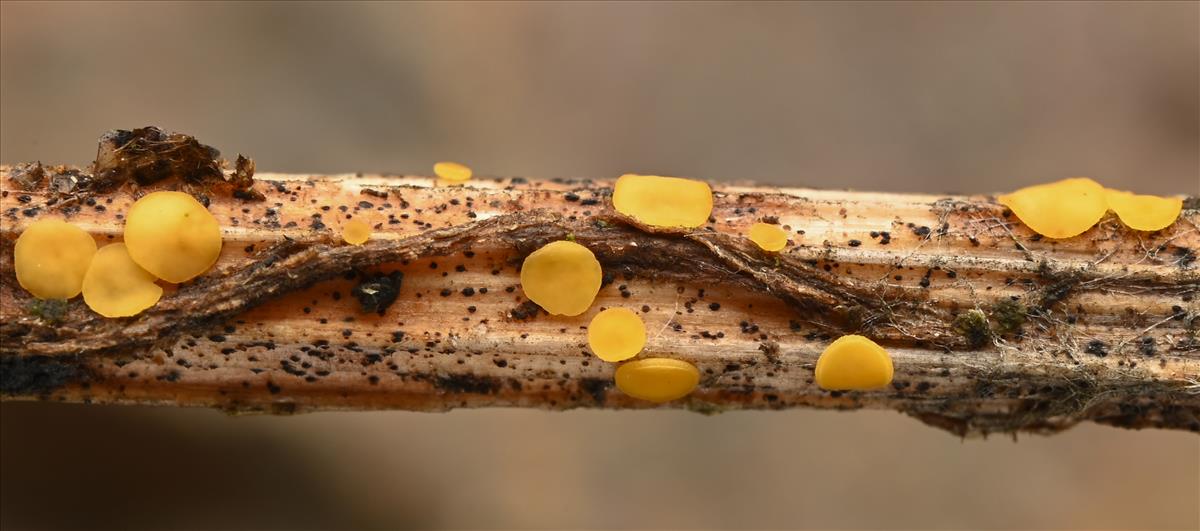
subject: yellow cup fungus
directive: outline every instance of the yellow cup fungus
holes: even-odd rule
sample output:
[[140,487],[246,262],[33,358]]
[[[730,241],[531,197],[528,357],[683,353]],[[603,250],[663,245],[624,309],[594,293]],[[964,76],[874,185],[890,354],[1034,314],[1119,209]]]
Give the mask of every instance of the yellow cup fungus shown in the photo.
[[1141,231],[1154,231],[1163,229],[1173,224],[1178,217],[1182,209],[1182,199],[1177,197],[1162,197],[1150,195],[1138,195],[1131,192],[1105,189],[1108,207],[1115,212],[1122,222],[1129,227]]
[[525,257],[520,274],[522,290],[528,298],[553,315],[576,316],[586,311],[592,304],[600,288],[602,277],[601,266],[591,251],[578,243],[563,240],[549,243]]
[[40,299],[69,299],[80,293],[88,267],[97,249],[96,241],[84,230],[58,219],[43,219],[28,226],[17,239],[14,250],[14,265],[16,277],[21,287]]
[[696,228],[706,223],[713,209],[712,191],[707,183],[695,180],[672,177],[627,174],[620,177],[616,182],[612,198],[614,209],[649,226]]
[[837,339],[824,350],[818,359],[815,370],[815,379],[818,386],[828,390],[867,390],[880,388],[888,385],[893,377],[893,366],[891,358],[884,349],[868,338],[858,335],[846,335]]
[[157,284],[154,276],[134,262],[130,256],[126,245],[122,243],[114,243],[103,247],[95,254],[84,278],[82,288],[83,298],[88,307],[102,316],[111,318],[132,316],[156,304],[162,295],[163,289]]
[[453,162],[439,162],[434,165],[434,172],[436,176],[446,181],[459,182],[464,182],[472,178],[473,172],[468,166]]
[[626,308],[609,308],[598,313],[589,323],[587,335],[589,346],[598,358],[608,362],[618,362],[634,357],[642,350],[646,342],[646,333],[644,323],[638,314]]
[[699,370],[692,364],[682,360],[663,358],[647,358],[626,363],[619,366],[615,373],[615,381],[618,388],[627,395],[644,400],[661,403],[679,399],[691,393],[699,383]]
[[372,232],[371,226],[365,222],[357,219],[353,219],[346,222],[342,228],[342,237],[345,242],[354,245],[360,245],[366,242],[369,238]]
[[216,262],[221,250],[221,234],[218,222],[204,206],[186,192],[160,191],[148,194],[135,202],[128,212],[124,234],[124,241],[133,260],[144,269],[157,277],[172,283],[180,283],[191,279],[206,271]]
[[1037,233],[1050,238],[1067,238],[1079,235],[1094,226],[1104,215],[1108,209],[1105,191],[1101,185],[1088,178],[1070,178],[1047,184],[1031,186],[998,197],[999,202],[1013,211],[1022,222]]
[[788,237],[788,233],[777,225],[758,222],[751,226],[748,233],[750,239],[763,250],[771,252],[776,252],[786,248]]

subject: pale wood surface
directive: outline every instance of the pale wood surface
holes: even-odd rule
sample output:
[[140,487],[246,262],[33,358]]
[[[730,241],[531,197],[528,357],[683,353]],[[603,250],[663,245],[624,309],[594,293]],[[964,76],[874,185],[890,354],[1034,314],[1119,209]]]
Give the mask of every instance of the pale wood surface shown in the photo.
[[[222,224],[226,245],[215,269],[197,281],[169,291],[153,312],[119,323],[96,319],[76,299],[64,323],[49,327],[30,314],[12,271],[12,243],[24,226],[45,215],[62,215],[63,202],[48,206],[46,190],[21,191],[0,167],[3,254],[0,258],[0,352],[8,370],[66,375],[47,387],[8,387],[3,398],[218,407],[234,412],[396,408],[422,410],[488,406],[552,408],[652,406],[627,397],[610,384],[615,366],[592,357],[586,346],[586,323],[600,308],[625,305],[642,313],[650,339],[644,354],[682,358],[697,364],[704,377],[695,394],[667,406],[711,412],[734,408],[892,408],[957,433],[1061,429],[1083,420],[1200,431],[1200,346],[1196,336],[1200,212],[1188,209],[1175,225],[1152,235],[1128,230],[1111,216],[1077,239],[1039,240],[989,197],[894,194],[717,185],[712,224],[688,235],[649,234],[621,223],[607,201],[612,181],[536,181],[478,178],[463,186],[446,186],[420,176],[258,174],[265,203],[213,196],[210,209]],[[532,243],[565,235],[593,248],[615,278],[582,317],[512,318],[523,301],[516,265]],[[349,293],[356,280],[336,278],[258,301],[235,288],[249,268],[272,255],[296,271],[333,260],[405,272],[400,298],[381,316],[363,313]],[[893,387],[875,392],[829,393],[811,383],[814,361],[833,336],[853,332],[869,334],[890,350],[897,370]],[[123,214],[138,192],[127,189],[97,196],[66,217],[104,242],[120,240]],[[996,325],[998,302],[1014,298],[1028,314],[1019,334],[993,335],[981,349],[968,345],[959,325],[962,314],[975,308]],[[750,222],[774,215],[794,236],[780,260],[748,247],[740,237]],[[370,244],[355,251],[339,243],[337,229],[348,214],[380,224]],[[123,346],[115,329],[137,339],[174,322],[183,324],[153,345]],[[271,253],[268,249],[286,239],[310,255]],[[180,303],[207,291],[221,294],[195,307]],[[313,228],[315,213],[325,228]]]

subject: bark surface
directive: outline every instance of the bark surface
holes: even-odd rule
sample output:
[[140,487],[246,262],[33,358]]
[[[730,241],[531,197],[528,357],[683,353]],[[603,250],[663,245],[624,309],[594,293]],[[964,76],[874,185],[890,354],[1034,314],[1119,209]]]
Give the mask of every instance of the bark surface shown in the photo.
[[[13,271],[13,243],[25,225],[47,216],[63,217],[93,234],[100,244],[121,240],[124,212],[141,193],[178,184],[65,193],[54,187],[74,171],[59,166],[33,187],[8,166],[0,168],[0,397],[22,399],[217,407],[232,412],[288,413],[334,409],[442,409],[480,406],[633,408],[653,406],[625,396],[611,384],[615,367],[588,352],[585,325],[601,307],[626,306],[640,313],[649,331],[645,354],[685,359],[699,366],[703,381],[691,397],[666,405],[708,413],[745,408],[895,409],[957,434],[1061,430],[1082,421],[1200,431],[1200,268],[1200,214],[1192,197],[1175,225],[1155,233],[1132,232],[1110,215],[1082,236],[1065,240],[1040,239],[989,196],[911,195],[716,185],[713,216],[704,228],[678,233],[647,230],[611,210],[611,181],[478,178],[460,187],[417,176],[259,174],[252,194],[205,196],[224,231],[224,253],[212,271],[167,293],[155,307],[131,319],[105,319],[89,311],[79,298],[62,305],[37,302],[18,286]],[[517,270],[523,257],[548,241],[571,238],[593,250],[605,268],[607,281],[591,311],[576,318],[549,316],[522,297]],[[891,388],[871,392],[827,392],[813,384],[814,362],[830,340],[847,333],[865,334],[890,350],[897,370]],[[395,270],[403,273],[397,300],[382,312],[366,311],[354,294],[354,286]],[[780,254],[762,252],[742,236],[751,223],[764,220],[781,224],[793,237]],[[357,247],[341,243],[339,226],[352,216],[376,226],[371,242]]]

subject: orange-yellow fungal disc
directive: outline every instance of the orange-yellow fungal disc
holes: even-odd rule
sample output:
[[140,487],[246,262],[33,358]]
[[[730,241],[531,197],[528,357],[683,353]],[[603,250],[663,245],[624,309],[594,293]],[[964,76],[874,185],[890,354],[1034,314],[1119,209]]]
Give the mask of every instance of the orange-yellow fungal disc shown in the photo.
[[342,228],[342,237],[345,242],[354,245],[360,245],[366,242],[369,238],[372,232],[371,226],[365,222],[357,219],[353,219],[346,222]]
[[615,373],[615,381],[618,388],[627,395],[640,399],[660,403],[675,400],[686,396],[692,392],[699,383],[699,370],[692,364],[682,360],[663,358],[648,358],[625,363],[618,367]]
[[1103,187],[1091,179],[1083,178],[1071,178],[1047,184],[1031,186],[998,197],[999,202],[1010,209],[1024,224],[1041,235],[1052,238],[1067,238],[1079,235],[1094,226],[1106,213],[1108,206]]
[[28,226],[17,239],[14,249],[14,266],[18,284],[39,299],[69,299],[80,293],[86,271],[97,249],[95,241],[88,233],[77,227],[58,219],[43,219]]
[[608,362],[618,362],[634,357],[642,350],[646,342],[646,333],[644,323],[638,314],[626,308],[609,308],[598,313],[589,323],[587,336],[589,346],[598,358]]
[[441,179],[454,182],[464,182],[472,178],[473,173],[470,167],[454,162],[439,162],[434,165],[434,173]]
[[694,228],[705,224],[712,212],[713,204],[711,187],[705,182],[681,178],[627,174],[620,177],[616,182],[612,198],[614,209],[648,225],[662,227],[681,227]]
[[126,244],[114,243],[103,247],[95,255],[84,279],[82,289],[84,301],[95,312],[105,317],[115,318],[135,315],[157,303],[164,290],[155,283],[156,278],[133,261],[128,252]]
[[600,287],[602,275],[601,266],[592,252],[582,245],[565,240],[552,242],[533,252],[524,260],[520,274],[522,289],[529,299],[553,315],[575,316],[584,312],[591,306]]
[[750,239],[763,250],[771,252],[776,252],[786,248],[788,237],[788,233],[777,225],[758,222],[751,226],[748,233]]
[[829,345],[822,353],[817,362],[815,370],[815,381],[819,387],[829,390],[866,390],[884,387],[891,383],[893,376],[893,366],[891,358],[884,349],[869,339],[859,335],[847,335],[839,338]]
[[1109,208],[1114,211],[1123,223],[1133,229],[1143,231],[1154,231],[1163,229],[1173,224],[1178,217],[1182,209],[1182,199],[1177,197],[1162,197],[1150,195],[1138,195],[1130,192],[1106,189],[1106,195]]
[[220,253],[222,244],[219,224],[210,212],[189,194],[181,192],[161,191],[148,194],[133,204],[127,216],[124,237],[129,254],[136,263],[155,276],[172,283],[180,283],[191,279],[208,270],[216,261]]

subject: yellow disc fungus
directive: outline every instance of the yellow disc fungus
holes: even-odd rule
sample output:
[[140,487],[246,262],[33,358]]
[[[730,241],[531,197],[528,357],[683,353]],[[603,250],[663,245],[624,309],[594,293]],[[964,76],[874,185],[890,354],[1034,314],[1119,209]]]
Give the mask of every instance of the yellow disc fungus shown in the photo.
[[890,357],[884,349],[868,338],[858,335],[846,335],[837,339],[824,350],[818,359],[815,370],[815,379],[818,386],[828,390],[866,390],[879,388],[889,385],[893,376],[893,365]]
[[591,305],[600,288],[602,276],[601,266],[591,251],[578,243],[563,240],[552,242],[533,252],[524,260],[520,274],[522,290],[528,298],[553,315],[576,316],[586,311]]
[[1091,179],[1083,178],[1071,178],[1047,184],[1031,186],[998,197],[999,202],[1013,211],[1022,222],[1037,233],[1050,238],[1067,238],[1076,236],[1088,230],[1102,218],[1108,209],[1108,204],[1103,187]]
[[646,342],[646,333],[643,321],[636,313],[626,308],[609,308],[598,313],[589,323],[587,336],[589,346],[598,358],[608,362],[618,362],[634,357],[642,350]]
[[16,277],[21,287],[40,299],[69,299],[80,293],[86,271],[97,249],[96,241],[84,230],[58,219],[43,219],[28,226],[17,239],[14,250],[14,265]]
[[454,162],[439,162],[434,165],[434,173],[440,178],[444,180],[456,182],[464,182],[472,178],[473,173],[470,167]]
[[360,245],[366,242],[369,238],[372,232],[371,226],[365,222],[357,219],[353,219],[346,222],[342,228],[342,237],[345,242],[354,245]]
[[218,222],[206,208],[189,194],[181,192],[161,191],[148,194],[135,202],[128,212],[124,234],[124,240],[133,261],[155,276],[172,283],[180,283],[191,279],[206,271],[216,262],[221,250],[221,234]]
[[1182,199],[1177,197],[1162,197],[1150,195],[1138,195],[1130,192],[1106,189],[1107,202],[1110,209],[1114,211],[1123,223],[1129,227],[1141,231],[1154,231],[1163,229],[1173,224],[1178,217],[1182,209]]
[[699,370],[692,364],[682,360],[663,358],[648,358],[625,363],[618,367],[615,373],[615,381],[618,388],[627,395],[640,399],[660,403],[675,400],[686,396],[692,392],[699,383]]
[[748,233],[750,239],[763,250],[771,252],[776,252],[786,248],[788,237],[788,233],[777,225],[758,222],[751,226]]
[[711,187],[705,182],[681,178],[627,174],[620,177],[616,182],[612,198],[614,209],[648,225],[662,227],[681,227],[694,228],[705,224],[712,212],[713,204]]
[[155,277],[132,260],[124,243],[114,243],[103,247],[96,253],[84,278],[82,289],[84,301],[95,312],[105,317],[115,318],[135,315],[156,304],[164,291],[156,282]]

